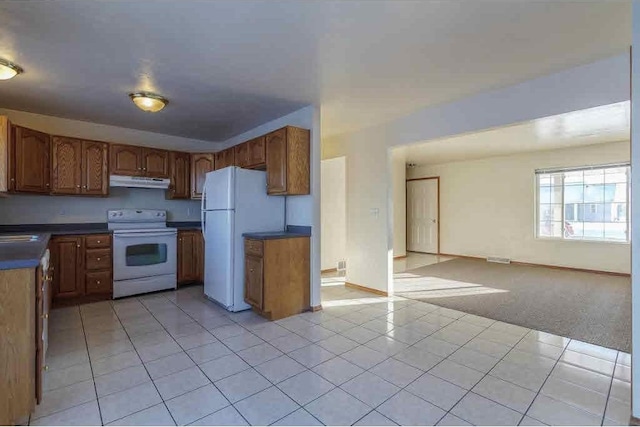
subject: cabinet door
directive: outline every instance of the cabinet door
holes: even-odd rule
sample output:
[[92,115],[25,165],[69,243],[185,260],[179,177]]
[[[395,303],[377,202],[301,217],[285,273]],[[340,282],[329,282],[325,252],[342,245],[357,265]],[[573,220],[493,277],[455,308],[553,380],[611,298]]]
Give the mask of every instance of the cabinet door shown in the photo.
[[206,173],[214,170],[214,154],[205,153],[201,154],[191,154],[191,199],[201,199]]
[[52,161],[51,192],[54,194],[81,194],[82,170],[82,141],[71,138],[61,137],[56,136],[52,138],[51,145]]
[[157,178],[169,178],[169,151],[147,148],[143,148],[143,171],[145,176]]
[[215,153],[215,170],[222,169],[231,166],[235,166],[235,150],[233,146],[231,148]]
[[200,282],[204,282],[204,239],[201,231],[195,231],[194,240],[194,249],[193,256],[195,260],[195,280]]
[[245,301],[249,304],[259,309],[263,310],[263,258],[254,255],[246,254],[245,257]]
[[168,198],[173,199],[186,199],[190,198],[190,155],[187,153],[175,152],[171,152],[169,158],[171,184],[168,193]]
[[143,174],[142,165],[142,148],[128,145],[110,144],[110,173],[115,175],[138,176]]
[[235,154],[234,152],[235,160],[235,165],[244,168],[251,166],[249,147],[249,142],[234,146]]
[[287,192],[287,152],[286,127],[266,135],[266,159],[267,181],[267,194],[282,194]]
[[195,233],[191,231],[180,231],[178,237],[178,281],[179,283],[196,280],[194,252],[195,242],[194,243]]
[[66,237],[57,237],[53,240],[52,249],[52,259],[54,267],[53,284],[53,298],[70,298],[84,295],[83,258],[83,250],[82,237],[72,236]]
[[91,195],[105,196],[109,194],[108,149],[108,144],[100,142],[90,141],[82,141],[82,194]]
[[256,168],[257,167],[263,167],[266,161],[265,142],[265,137],[263,136],[249,141],[249,159],[250,167]]
[[13,151],[15,163],[15,191],[20,192],[49,193],[50,189],[50,140],[49,135],[29,129],[21,127],[15,127],[14,132]]

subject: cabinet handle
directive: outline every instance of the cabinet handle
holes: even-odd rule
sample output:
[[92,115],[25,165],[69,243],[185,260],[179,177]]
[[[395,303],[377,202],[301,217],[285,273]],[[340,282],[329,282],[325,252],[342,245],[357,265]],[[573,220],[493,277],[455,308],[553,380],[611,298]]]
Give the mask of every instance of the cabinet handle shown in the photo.
[[79,244],[77,244],[77,248],[80,248],[82,246]]
[[97,240],[97,243],[99,244],[102,242],[99,240]]
[[99,279],[96,283],[98,284],[96,285],[100,285],[101,283],[101,282]]
[[85,185],[84,184],[82,188],[84,189],[87,189],[87,186]]
[[76,185],[77,189],[78,188],[82,187],[80,185]]
[[101,261],[101,257],[100,259],[98,256],[97,261]]
[[254,271],[254,269],[250,269],[250,272],[253,273]]
[[50,370],[49,369],[48,365],[44,365],[46,366],[43,366],[43,370],[46,371]]
[[50,314],[46,313],[42,315],[43,320],[44,319],[48,319],[49,315]]
[[52,277],[51,275],[47,275],[43,277],[43,280],[46,281],[52,281]]
[[46,187],[49,187],[51,185],[48,183],[46,183]]

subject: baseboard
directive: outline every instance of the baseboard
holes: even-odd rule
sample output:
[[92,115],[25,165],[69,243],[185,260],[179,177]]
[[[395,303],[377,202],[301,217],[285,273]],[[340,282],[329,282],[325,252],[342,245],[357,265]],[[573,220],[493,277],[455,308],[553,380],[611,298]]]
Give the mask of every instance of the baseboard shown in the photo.
[[633,416],[630,416],[629,426],[639,426],[640,424],[640,418],[637,418]]
[[323,310],[323,309],[322,305],[319,305],[315,306],[311,306],[310,310],[311,312],[315,312]]
[[338,271],[337,268],[331,268],[329,269],[321,270],[321,274],[329,273],[333,272],[337,272]]
[[392,259],[396,260],[403,259],[407,258],[407,255],[402,255],[400,256],[396,256]]
[[389,295],[387,292],[367,287],[355,284],[349,282],[345,282],[345,287],[349,287],[350,288],[367,292],[386,297]]
[[[629,277],[632,276],[628,273],[611,272],[609,271],[579,268],[534,263],[523,262],[517,261],[511,261],[511,264],[516,265],[542,267],[554,269],[571,271],[582,272],[615,276],[624,277]],[[479,260],[486,261],[486,258],[482,257],[471,256],[441,253],[440,255],[443,256],[454,257],[458,258]]]

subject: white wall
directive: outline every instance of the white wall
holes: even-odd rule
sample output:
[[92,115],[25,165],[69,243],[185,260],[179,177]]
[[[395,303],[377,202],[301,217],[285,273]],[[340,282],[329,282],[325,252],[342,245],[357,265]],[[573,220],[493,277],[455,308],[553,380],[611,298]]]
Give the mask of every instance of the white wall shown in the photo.
[[223,143],[223,147],[229,147],[288,125],[300,127],[311,130],[311,153],[310,157],[311,177],[311,194],[306,196],[288,196],[286,200],[287,217],[286,221],[288,225],[312,226],[311,249],[311,303],[313,307],[321,304],[320,288],[321,254],[321,207],[321,158],[320,109],[314,106],[308,106],[299,110],[229,139]]
[[399,257],[406,256],[406,172],[407,174],[405,154],[402,150],[392,150],[392,190],[393,231],[393,257]]
[[510,258],[514,261],[625,273],[630,273],[630,245],[616,243],[542,240],[535,238],[535,169],[592,165],[630,161],[629,142],[616,142],[567,149],[544,151],[427,166],[409,169],[408,178],[418,178],[432,176],[440,176],[440,234],[441,253],[479,257],[494,256]]
[[323,150],[326,157],[347,155],[347,281],[383,291],[391,290],[393,241],[391,165],[388,152],[392,147],[522,122],[548,116],[629,100],[629,58],[627,53],[500,89],[485,92],[450,103],[424,108],[412,114],[381,125],[327,139]]
[[336,268],[339,261],[346,260],[346,162],[344,156],[321,161],[321,269],[326,270]]
[[111,188],[109,198],[94,197],[54,196],[18,194],[12,194],[5,198],[0,198],[0,224],[82,223],[99,222],[104,224],[107,220],[106,213],[108,209],[135,208],[168,210],[168,221],[200,221],[200,202],[188,200],[166,200],[164,190],[152,189]]

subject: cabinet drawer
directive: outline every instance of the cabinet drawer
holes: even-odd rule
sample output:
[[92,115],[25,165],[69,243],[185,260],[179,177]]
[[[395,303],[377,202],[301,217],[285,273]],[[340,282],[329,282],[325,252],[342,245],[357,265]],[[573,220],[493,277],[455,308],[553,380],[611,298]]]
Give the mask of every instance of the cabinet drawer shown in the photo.
[[97,234],[95,235],[87,235],[85,238],[85,242],[86,248],[92,249],[93,248],[111,248],[111,235],[107,234]]
[[99,270],[110,269],[112,264],[111,249],[87,249],[86,254],[86,270]]
[[245,239],[245,252],[246,254],[250,254],[258,256],[262,256],[263,254],[263,242],[259,240],[251,240],[247,239],[246,241]]
[[112,293],[112,276],[111,271],[107,270],[108,271],[104,271],[86,272],[86,294],[97,294]]

